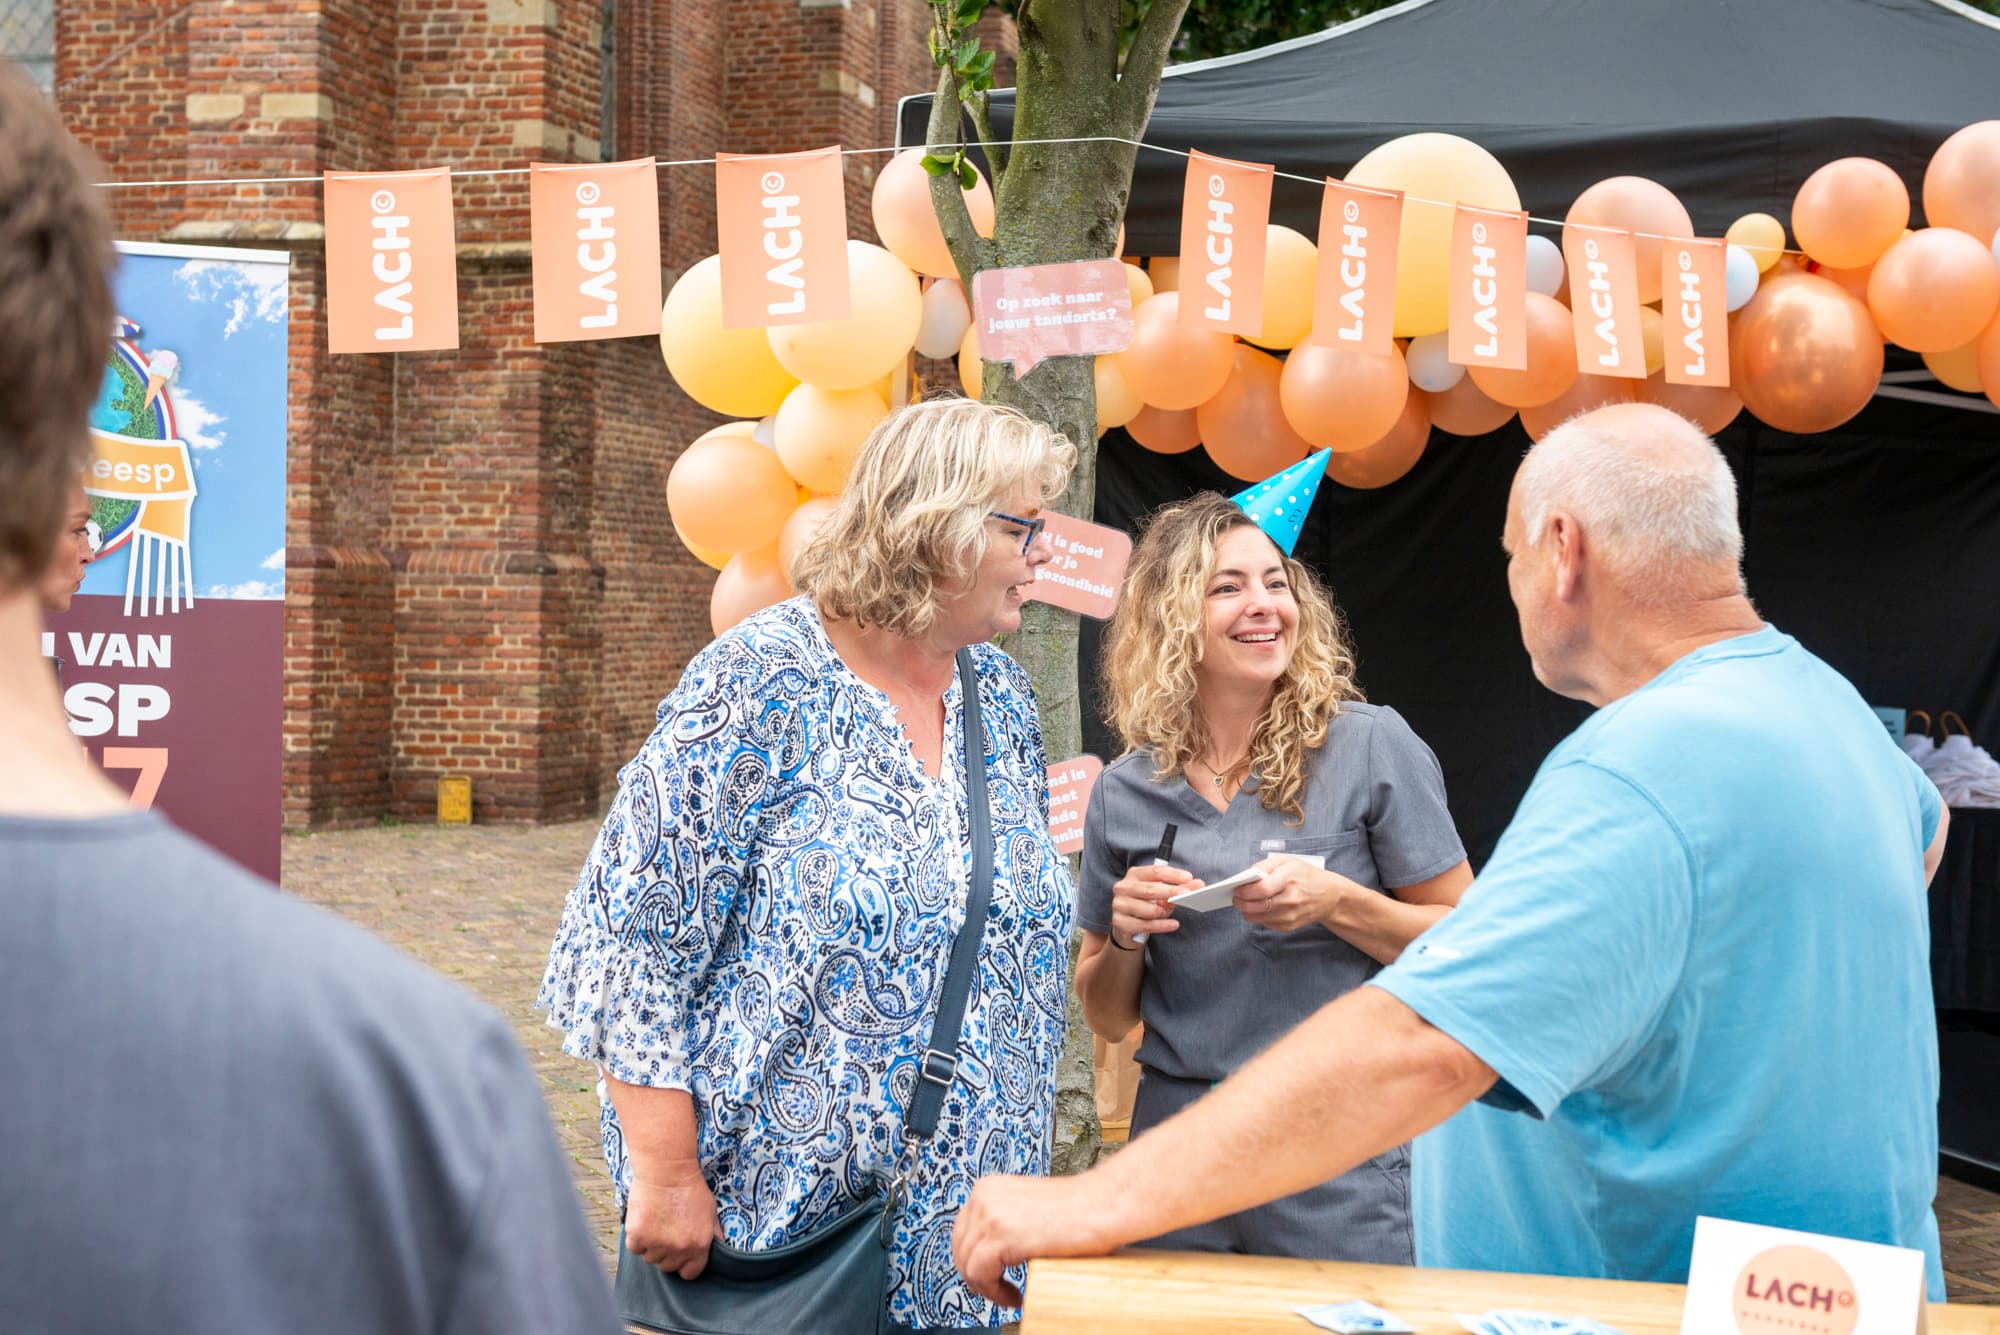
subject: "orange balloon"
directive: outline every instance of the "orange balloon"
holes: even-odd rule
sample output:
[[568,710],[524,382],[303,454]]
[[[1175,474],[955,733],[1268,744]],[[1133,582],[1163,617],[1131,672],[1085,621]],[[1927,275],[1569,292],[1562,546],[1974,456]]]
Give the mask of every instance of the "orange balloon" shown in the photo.
[[1365,450],[1384,436],[1403,414],[1410,387],[1403,354],[1393,346],[1386,357],[1306,341],[1295,347],[1285,362],[1280,377],[1280,398],[1286,420],[1311,446],[1332,448],[1336,453]]
[[1663,317],[1660,311],[1648,306],[1641,306],[1640,312],[1641,336],[1644,366],[1648,375],[1661,371],[1664,365],[1665,334]]
[[1801,435],[1826,431],[1848,420],[1866,406],[1881,378],[1885,348],[1866,307],[1836,284],[1812,274],[1772,272],[1733,320],[1730,334],[1731,386],[1754,416],[1777,429]]
[[[871,214],[882,245],[915,272],[937,277],[958,276],[929,192],[931,177],[920,164],[926,150],[914,147],[894,156],[877,177],[871,195]],[[991,237],[995,224],[995,202],[985,177],[980,173],[973,191],[961,191],[978,235]]]
[[777,457],[793,479],[816,492],[831,494],[842,490],[863,442],[890,410],[873,388],[833,390],[806,383],[791,391],[777,412],[774,432]]
[[2000,308],[2000,271],[1988,246],[1959,230],[1932,226],[1897,241],[1876,263],[1868,285],[1867,305],[1885,338],[1914,352],[1948,351],[1978,336]]
[[1151,257],[1147,262],[1147,273],[1155,294],[1177,290],[1179,285],[1180,261],[1178,256]]
[[1107,429],[1128,424],[1145,406],[1137,394],[1126,382],[1117,362],[1108,356],[1098,356],[1093,363],[1097,424],[1100,434]]
[[1551,402],[1569,389],[1578,376],[1574,329],[1570,310],[1551,297],[1529,291],[1526,295],[1527,363],[1525,370],[1505,370],[1482,366],[1469,367],[1469,376],[1491,400],[1519,408]]
[[777,564],[789,583],[791,571],[799,554],[835,508],[835,501],[828,497],[815,497],[801,503],[780,531],[776,546]]
[[1412,389],[1396,422],[1378,441],[1358,451],[1330,455],[1325,475],[1340,485],[1355,489],[1377,489],[1399,480],[1413,468],[1425,450],[1429,437],[1431,420],[1425,392]]
[[669,515],[687,543],[714,551],[743,552],[771,545],[797,503],[796,486],[775,453],[742,434],[712,437],[689,447],[671,467],[666,486]]
[[1945,140],[1927,166],[1922,188],[1925,215],[1931,227],[1955,228],[1989,244],[2000,227],[2000,120],[1987,120],[1964,127]]
[[1923,354],[1922,360],[1939,382],[1950,388],[1968,393],[1983,393],[1983,382],[1978,365],[1979,340],[1975,340],[1948,352]]
[[1661,253],[1663,237],[1693,237],[1694,231],[1689,213],[1671,190],[1647,178],[1621,175],[1598,182],[1579,195],[1566,216],[1566,223],[1623,229],[1634,233],[1639,301],[1645,305],[1661,299]]
[[1575,416],[1602,406],[1634,401],[1636,381],[1630,378],[1589,375],[1580,375],[1570,389],[1555,400],[1545,404],[1522,408],[1520,415],[1522,425],[1532,439],[1538,441],[1557,426]]
[[727,552],[719,552],[690,543],[677,525],[673,525],[676,535],[690,554],[703,564],[717,571],[721,570],[735,554]]
[[756,551],[738,554],[718,573],[711,595],[710,612],[712,632],[718,636],[754,613],[792,596],[791,586],[778,562],[777,548],[773,545]]
[[1202,443],[1195,410],[1168,410],[1146,406],[1125,425],[1125,430],[1141,445],[1154,453],[1175,454],[1188,452]]
[[1980,338],[1976,352],[1976,365],[1980,379],[1988,399],[2000,408],[2000,319],[1996,319]]
[[1440,430],[1461,437],[1483,436],[1501,428],[1515,415],[1515,409],[1509,405],[1497,403],[1480,390],[1467,375],[1450,389],[1425,395],[1432,425]]
[[1872,262],[1864,266],[1842,269],[1817,264],[1809,271],[1838,284],[1859,300],[1866,301],[1868,283],[1876,266]]
[[1232,337],[1179,321],[1179,292],[1160,292],[1133,311],[1133,336],[1126,350],[1111,355],[1118,363],[1127,383],[1150,406],[1173,409],[1193,409],[1219,392],[1232,373]]
[[976,325],[968,328],[963,338],[956,360],[961,386],[966,397],[977,400],[982,398],[984,366],[980,353]]
[[1791,222],[1793,235],[1807,256],[1829,267],[1851,269],[1871,264],[1900,237],[1910,218],[1910,202],[1907,188],[1893,169],[1874,159],[1853,156],[1828,163],[1807,177],[1794,199]]
[[1656,371],[1641,382],[1634,382],[1637,401],[1659,405],[1676,413],[1696,425],[1706,434],[1714,436],[1736,418],[1744,407],[1742,400],[1731,387],[1687,386],[1666,382],[1663,371]]
[[1234,477],[1251,482],[1259,481],[1306,457],[1313,448],[1286,420],[1280,398],[1281,363],[1275,357],[1247,345],[1237,345],[1234,350],[1234,370],[1218,393],[1195,408],[1201,438],[1216,465]]

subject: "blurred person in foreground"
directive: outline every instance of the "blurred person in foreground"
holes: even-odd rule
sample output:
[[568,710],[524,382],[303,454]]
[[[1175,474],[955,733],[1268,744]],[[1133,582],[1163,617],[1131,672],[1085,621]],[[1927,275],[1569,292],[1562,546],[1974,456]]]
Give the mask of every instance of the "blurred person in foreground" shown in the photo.
[[[1107,714],[1129,750],[1099,776],[1088,805],[1078,899],[1085,933],[1077,973],[1078,996],[1093,1030],[1116,1042],[1144,1021],[1133,1135],[1167,1120],[1327,1002],[1360,986],[1445,913],[1472,879],[1435,757],[1395,710],[1364,702],[1337,611],[1315,577],[1232,501],[1206,492],[1155,514],[1137,545],[1103,654]],[[1152,1239],[1151,1246],[1400,1264],[1413,1263],[1408,1146],[1400,1143],[1340,1176],[1269,1204]],[[1264,874],[1234,892],[1233,905],[1207,912],[1172,905],[1171,897],[1253,866]],[[1170,867],[1154,865],[1167,823],[1177,828]]]
[[1849,682],[1759,616],[1744,590],[1734,479],[1718,449],[1692,425],[1657,406],[1621,404],[1561,425],[1529,452],[1514,480],[1503,533],[1509,584],[1535,674],[1549,689],[1599,708],[1546,759],[1494,854],[1455,909],[1369,984],[1327,1006],[1200,1102],[1082,1177],[1042,1182],[986,1178],[962,1212],[954,1253],[976,1289],[1002,1292],[1001,1267],[1039,1256],[1093,1254],[1298,1190],[1420,1132],[1414,1185],[1420,1265],[1662,1281],[1685,1280],[1697,1214],[1813,1231],[1923,1250],[1932,1299],[1943,1300],[1935,1199],[1938,1077],[1925,888],[1942,855],[1947,819],[1935,788],[1897,748]]
[[42,601],[45,612],[60,613],[68,611],[74,597],[79,590],[87,568],[96,555],[91,529],[92,507],[81,482],[72,484],[64,510],[63,521],[42,586]]
[[[888,1251],[887,1319],[918,1330],[1002,1324],[1014,1315],[968,1290],[950,1262],[949,1237],[956,1208],[981,1172],[1046,1173],[1051,1154],[1056,1067],[1064,1042],[1072,881],[1050,835],[1043,742],[1028,674],[988,640],[1019,627],[1025,592],[1052,553],[1041,513],[1064,489],[1076,452],[1061,436],[1010,408],[942,398],[895,411],[864,442],[847,487],[790,572],[802,595],[752,615],[699,652],[658,712],[658,727],[620,775],[620,790],[563,913],[539,999],[570,1053],[600,1066],[605,1155],[626,1211],[622,1267],[648,1263],[686,1282],[702,1275],[714,1240],[754,1254],[786,1247],[908,1172]],[[937,1132],[906,1161],[904,1130],[953,941],[965,919],[971,852],[961,701],[977,690],[995,857],[991,902]],[[961,679],[956,654],[969,646],[976,682]],[[802,1312],[797,1329],[837,1335]]]
[[45,601],[76,572],[51,565],[65,505],[88,459],[87,413],[102,380],[111,321],[109,225],[82,154],[63,134],[47,101],[14,70],[0,70],[0,748],[0,1067],[8,1071],[0,1114],[0,1309],[8,1332],[135,1331],[172,1335],[341,1328],[383,1333],[617,1331],[608,1289],[534,1079],[506,1022],[457,989],[348,924],[286,897],[148,812],[135,812],[70,736],[38,640]]

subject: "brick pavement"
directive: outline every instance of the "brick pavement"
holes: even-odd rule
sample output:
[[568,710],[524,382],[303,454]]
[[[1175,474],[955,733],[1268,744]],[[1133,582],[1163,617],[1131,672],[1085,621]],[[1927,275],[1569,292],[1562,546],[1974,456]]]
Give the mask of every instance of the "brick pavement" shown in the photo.
[[[561,1052],[556,1035],[531,1008],[557,918],[597,827],[594,821],[532,827],[479,826],[445,829],[420,824],[298,835],[286,840],[282,880],[286,888],[371,930],[471,989],[510,1018],[542,1081],[564,1150],[570,1155],[583,1204],[608,1263],[615,1247],[617,1215],[600,1155],[593,1073]],[[1942,1183],[1937,1206],[1951,1301],[2000,1304],[2000,1195],[1948,1180]]]

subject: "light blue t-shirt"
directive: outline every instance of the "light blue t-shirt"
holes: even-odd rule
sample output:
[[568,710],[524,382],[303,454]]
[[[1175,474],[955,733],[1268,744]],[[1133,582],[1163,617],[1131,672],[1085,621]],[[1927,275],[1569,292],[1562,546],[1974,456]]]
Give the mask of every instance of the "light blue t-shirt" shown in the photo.
[[1601,709],[1549,755],[1487,866],[1454,910],[1373,981],[1495,1068],[1503,1083],[1417,1142],[1413,1188],[1420,1265],[1684,1282],[1697,1214],[1796,1228],[1925,1250],[1932,1300],[1945,1296],[1935,1218],[1938,1073],[1923,855],[1941,815],[1937,790],[1897,748],[1850,684],[1788,636],[1770,627],[1690,652],[1643,688]]

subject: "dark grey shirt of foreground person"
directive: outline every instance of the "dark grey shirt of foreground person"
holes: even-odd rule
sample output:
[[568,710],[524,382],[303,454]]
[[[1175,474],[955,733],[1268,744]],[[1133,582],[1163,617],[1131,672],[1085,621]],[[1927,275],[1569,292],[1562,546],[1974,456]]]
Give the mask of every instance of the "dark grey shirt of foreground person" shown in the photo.
[[340,1330],[374,1335],[619,1332],[605,1269],[583,1224],[568,1164],[553,1138],[538,1084],[505,1021],[457,988],[354,927],[289,898],[147,813],[88,820],[0,818],[0,1324],[11,1335],[76,1332],[212,1335]]

